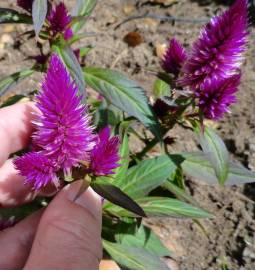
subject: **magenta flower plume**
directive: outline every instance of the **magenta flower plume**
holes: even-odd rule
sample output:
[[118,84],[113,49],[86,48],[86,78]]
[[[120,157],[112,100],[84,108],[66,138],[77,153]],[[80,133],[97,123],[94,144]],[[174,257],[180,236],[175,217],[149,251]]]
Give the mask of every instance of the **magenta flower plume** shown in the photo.
[[59,33],[61,33],[63,34],[65,39],[67,40],[71,38],[72,38],[73,34],[72,30],[69,26],[69,25],[71,21],[71,17],[68,13],[68,11],[64,3],[62,2],[61,1],[58,5],[53,8],[52,9],[48,17],[47,18],[49,22],[50,28],[50,29],[53,33],[54,36]]
[[34,189],[38,190],[43,187],[52,182],[53,183],[57,186],[59,185],[58,177],[57,177],[56,173],[59,167],[55,166],[54,167],[54,162],[53,162],[49,159],[43,153],[37,152],[30,152],[14,160],[14,164],[15,166],[19,171],[21,175],[25,177],[25,183],[29,184],[33,184],[34,188]]
[[119,138],[116,136],[110,137],[110,129],[108,126],[104,128],[99,132],[96,144],[91,153],[91,164],[90,166],[93,173],[97,176],[102,176],[111,174],[115,173],[112,170],[120,166],[118,163],[119,159],[118,149],[119,145]]
[[67,171],[73,166],[76,166],[80,160],[87,160],[88,156],[94,145],[94,135],[92,134],[93,130],[90,125],[90,118],[87,114],[86,107],[80,104],[82,97],[78,97],[78,89],[72,81],[61,60],[56,55],[52,55],[50,62],[50,65],[42,85],[42,91],[39,93],[38,98],[37,106],[42,113],[36,123],[37,130],[34,136],[34,143],[46,151],[48,157],[56,162],[62,168]]
[[215,120],[219,120],[224,114],[224,113],[229,112],[229,106],[236,102],[236,98],[234,94],[238,91],[238,87],[240,83],[241,74],[237,74],[230,77],[222,80],[214,79],[211,81],[206,81],[201,90],[196,92],[196,96],[198,97],[198,105],[200,109],[203,113],[206,118]]
[[35,122],[34,122],[36,130],[33,136],[33,143],[35,151],[18,158],[14,162],[15,166],[26,179],[25,182],[33,184],[35,189],[39,189],[51,182],[58,186],[57,173],[62,170],[68,174],[73,166],[77,166],[80,161],[89,161],[89,156],[91,151],[94,146],[95,137],[93,134],[93,129],[90,125],[90,118],[87,113],[86,107],[80,104],[82,97],[78,95],[78,89],[72,81],[61,60],[54,53],[50,60],[49,67],[43,82],[42,88],[37,97],[37,106],[40,111]]
[[162,67],[166,72],[174,74],[177,77],[183,64],[187,57],[187,56],[186,52],[184,48],[177,40],[173,38],[173,39],[170,40],[169,45],[162,59],[162,64],[161,62]]
[[248,15],[247,6],[247,0],[236,0],[235,4],[229,9],[219,16],[213,17],[209,23],[204,28],[201,32],[199,39],[194,43],[189,57],[183,66],[182,71],[183,75],[179,82],[182,86],[188,86],[192,89],[199,89],[202,84],[215,78],[225,79],[237,73],[243,60],[243,54],[246,48],[247,40]]
[[30,12],[32,11],[32,8],[33,0],[17,0],[17,5],[27,11]]

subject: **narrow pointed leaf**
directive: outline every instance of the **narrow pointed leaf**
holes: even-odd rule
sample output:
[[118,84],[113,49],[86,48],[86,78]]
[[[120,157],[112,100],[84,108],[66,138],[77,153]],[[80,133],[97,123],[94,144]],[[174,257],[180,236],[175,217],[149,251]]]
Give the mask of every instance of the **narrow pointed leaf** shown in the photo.
[[61,48],[55,46],[54,49],[60,56],[67,67],[71,75],[75,81],[78,87],[80,95],[82,95],[84,98],[83,102],[84,101],[86,96],[86,86],[85,84],[83,72],[79,63],[75,55],[71,49],[70,47]]
[[7,76],[4,78],[0,80],[0,96],[4,95],[10,88],[22,80],[28,77],[34,73],[34,70],[30,69],[26,70],[25,70],[18,72],[17,72],[11,75]]
[[90,87],[97,91],[106,98],[106,100],[125,112],[130,116],[134,116],[150,129],[153,134],[160,140],[161,140],[160,126],[155,116],[152,111],[145,94],[144,90],[140,87],[133,81],[124,77],[123,75],[118,72],[107,69],[90,67],[88,67],[83,69],[84,71],[85,80]]
[[32,10],[32,15],[36,36],[38,36],[41,29],[43,25],[46,18],[47,12],[47,0],[35,0],[33,1]]
[[126,175],[128,169],[129,161],[129,150],[128,137],[126,133],[125,133],[123,138],[122,143],[119,150],[120,161],[119,162],[120,166],[119,167],[115,169],[115,175],[114,173],[113,178],[112,183],[116,186],[120,186],[121,188],[121,184]]
[[[164,217],[185,218],[212,218],[212,215],[206,211],[197,207],[181,201],[175,199],[163,197],[146,197],[137,199],[136,198],[136,202],[141,206],[148,217]],[[106,210],[108,210],[116,215],[123,217],[135,216],[123,209],[116,206],[110,205],[106,205]]]
[[26,97],[23,95],[15,95],[10,97],[4,102],[2,102],[4,103],[0,105],[0,108],[6,107],[17,103],[18,102],[22,99]]
[[224,143],[220,137],[210,128],[206,127],[204,131],[199,133],[200,143],[202,147],[203,151],[208,157],[215,171],[215,173],[219,181],[219,183],[223,185],[226,180],[228,175],[229,165],[229,157],[227,149]]
[[154,95],[156,99],[160,98],[164,96],[170,96],[170,88],[169,84],[168,84],[164,81],[160,79],[158,79],[154,82],[153,91]]
[[142,248],[149,252],[154,254],[159,257],[164,256],[170,256],[171,252],[164,246],[158,236],[149,228],[145,226],[141,225],[139,229],[134,233],[136,234],[124,234],[120,236],[121,240],[121,244],[123,244],[126,246]]
[[173,193],[179,200],[182,200],[193,205],[198,206],[198,204],[192,196],[190,195],[184,190],[173,183],[168,179],[168,180],[164,182],[162,186],[166,189]]
[[32,24],[32,18],[29,16],[25,14],[20,13],[17,11],[11,9],[1,8],[0,9],[0,24],[9,23],[19,23]]
[[118,262],[121,266],[126,267],[129,269],[136,270],[168,270],[170,269],[166,266],[164,262],[160,260],[160,258],[149,252],[141,248],[127,246],[110,242],[103,240],[103,246],[104,248],[114,260]]
[[122,190],[133,198],[137,198],[142,197],[146,195],[151,191],[159,186],[164,183],[169,176],[177,169],[176,164],[166,155],[157,157],[141,161],[138,165],[132,167],[128,170],[124,179],[120,184]]
[[[84,16],[86,17],[90,15],[94,9],[96,5],[98,0],[77,0],[76,4],[72,12],[72,15],[75,16]],[[78,22],[74,24],[72,28],[74,32],[77,32],[84,24],[84,22]]]
[[130,211],[141,217],[146,217],[146,216],[142,208],[134,201],[127,195],[119,189],[119,188],[109,184],[95,183],[95,182],[91,184],[91,186],[94,190],[97,193],[109,201]]
[[[195,152],[193,153],[182,153],[178,155],[171,155],[171,158],[174,159],[182,160],[180,163],[185,173],[197,179],[205,182],[209,184],[217,184],[217,178],[214,170],[207,156],[202,152]],[[230,161],[229,164],[229,171],[227,179],[225,182],[226,185],[238,185],[255,182],[255,173],[247,169],[241,165]]]

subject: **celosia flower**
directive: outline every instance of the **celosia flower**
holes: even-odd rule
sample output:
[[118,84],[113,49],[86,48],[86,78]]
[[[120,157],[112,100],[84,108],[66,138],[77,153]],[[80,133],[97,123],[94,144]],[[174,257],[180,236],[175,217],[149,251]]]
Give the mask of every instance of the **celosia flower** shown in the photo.
[[6,229],[15,225],[17,221],[15,218],[15,217],[8,218],[8,219],[0,217],[0,231],[2,231]]
[[71,167],[78,165],[79,161],[88,161],[90,152],[94,145],[94,140],[93,129],[90,125],[90,118],[87,114],[86,107],[80,104],[82,97],[78,97],[78,89],[72,81],[61,60],[54,54],[50,60],[49,67],[43,83],[42,88],[37,98],[37,106],[41,113],[37,117],[36,121],[34,122],[36,130],[33,136],[34,149],[38,152],[29,153],[15,160],[15,166],[26,179],[26,183],[33,183],[35,189],[39,189],[50,182],[57,184],[57,172],[62,169],[65,173],[69,173]]
[[27,11],[30,12],[32,11],[32,8],[33,0],[17,0],[17,5]]
[[88,159],[89,152],[90,152],[94,145],[94,135],[92,135],[93,128],[89,125],[90,119],[86,111],[86,107],[81,104],[82,96],[78,97],[78,90],[75,84],[72,82],[70,77],[61,60],[54,54],[51,58],[49,67],[42,86],[42,90],[37,97],[37,106],[42,113],[35,124],[36,124],[37,131],[34,135],[34,143],[42,148],[50,159],[55,160],[65,171],[77,165],[79,161]]
[[56,163],[47,158],[47,156],[42,153],[38,152],[31,152],[26,154],[19,158],[15,159],[14,163],[16,168],[19,170],[21,175],[25,177],[25,183],[32,183],[35,189],[38,190],[43,187],[52,182],[53,183],[54,183],[58,188],[59,184],[58,178],[56,174],[59,168],[60,167],[53,163]]
[[73,34],[72,30],[69,26],[69,25],[71,21],[71,17],[68,13],[68,11],[64,3],[62,2],[61,1],[58,5],[53,8],[52,9],[48,17],[47,17],[50,27],[49,27],[51,31],[52,31],[54,36],[59,33],[61,33],[63,34],[65,39],[67,40],[71,38],[72,38]]
[[91,153],[91,163],[90,168],[94,175],[99,176],[107,175],[115,173],[112,170],[120,166],[118,163],[119,159],[118,149],[119,143],[119,138],[116,136],[110,137],[110,128],[107,126],[99,132],[97,139],[96,144]]
[[200,91],[196,91],[196,95],[199,101],[198,105],[200,109],[203,113],[205,117],[211,119],[215,120],[219,120],[224,114],[224,113],[229,112],[229,106],[236,102],[236,98],[234,94],[237,92],[240,82],[241,74],[236,74],[231,77],[221,80],[213,78],[211,81],[206,81]]
[[194,89],[199,89],[201,85],[207,81],[218,79],[225,79],[237,73],[243,60],[243,54],[246,48],[247,38],[248,15],[247,6],[247,0],[237,0],[233,6],[222,14],[222,15],[214,17],[210,21],[201,32],[199,39],[194,44],[189,57],[183,66],[182,70],[183,76],[179,81],[182,86],[188,86]]
[[161,64],[163,69],[167,72],[174,74],[176,76],[178,75],[183,64],[187,57],[187,56],[186,52],[184,48],[177,40],[173,38],[173,39],[170,40],[169,45],[163,57],[162,62]]

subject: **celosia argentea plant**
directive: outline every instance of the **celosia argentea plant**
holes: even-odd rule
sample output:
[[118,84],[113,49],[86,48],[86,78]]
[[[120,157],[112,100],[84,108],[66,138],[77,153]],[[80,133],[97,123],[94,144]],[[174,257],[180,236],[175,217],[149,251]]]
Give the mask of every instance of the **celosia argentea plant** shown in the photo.
[[[17,10],[0,9],[1,23],[28,23],[26,35],[35,42],[39,54],[31,56],[35,63],[30,69],[20,71],[5,78],[0,81],[1,96],[15,83],[37,72],[44,73],[41,88],[28,96],[34,101],[37,111],[33,123],[34,131],[27,151],[16,153],[14,163],[17,170],[24,178],[24,185],[29,184],[33,190],[39,191],[50,184],[57,191],[70,182],[83,180],[77,198],[90,186],[105,199],[103,207],[103,223],[102,236],[105,253],[126,269],[169,269],[160,257],[171,256],[170,252],[161,242],[152,230],[141,222],[141,218],[160,217],[191,218],[195,220],[202,218],[213,218],[212,214],[205,210],[186,192],[184,175],[190,175],[210,183],[231,184],[241,184],[255,181],[254,173],[230,160],[227,150],[223,142],[213,129],[207,126],[207,119],[217,121],[230,112],[230,106],[237,101],[236,96],[241,79],[241,66],[248,43],[248,21],[247,0],[238,0],[227,10],[218,16],[212,18],[202,29],[198,39],[186,50],[175,38],[171,39],[168,47],[161,61],[161,67],[154,85],[153,103],[150,104],[144,90],[135,82],[112,70],[88,66],[84,57],[92,47],[77,47],[76,42],[87,36],[82,30],[97,1],[93,0],[77,1],[76,7],[70,12],[63,2],[55,1],[19,0],[17,4]],[[169,135],[169,131],[178,125],[195,132],[201,145],[202,151],[173,153],[170,147],[174,140]],[[13,225],[16,219],[8,219],[15,214],[17,219],[49,203],[50,198],[37,198],[33,203],[8,211],[1,209],[0,227],[5,228],[8,224]],[[25,95],[18,95],[6,100],[1,106],[7,106],[19,101]],[[161,154],[149,151],[156,145],[162,149]],[[141,141],[134,147],[130,147],[134,137]],[[92,93],[92,89],[98,93],[97,99]]]

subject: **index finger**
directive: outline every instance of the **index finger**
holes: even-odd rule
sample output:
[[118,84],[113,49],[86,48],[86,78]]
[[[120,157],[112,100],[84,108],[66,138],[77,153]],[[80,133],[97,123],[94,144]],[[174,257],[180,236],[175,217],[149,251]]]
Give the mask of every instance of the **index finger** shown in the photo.
[[31,122],[34,118],[34,114],[37,110],[33,102],[26,103],[21,103],[6,107],[0,110],[0,166],[5,162],[11,153],[13,153],[22,149],[28,144],[33,128]]

